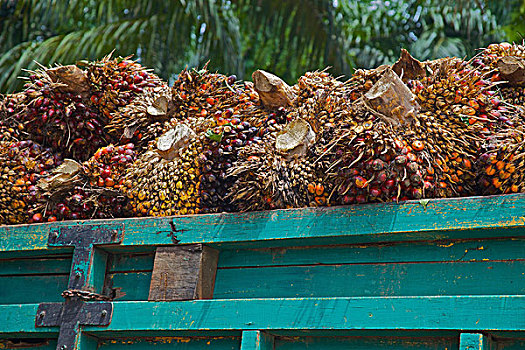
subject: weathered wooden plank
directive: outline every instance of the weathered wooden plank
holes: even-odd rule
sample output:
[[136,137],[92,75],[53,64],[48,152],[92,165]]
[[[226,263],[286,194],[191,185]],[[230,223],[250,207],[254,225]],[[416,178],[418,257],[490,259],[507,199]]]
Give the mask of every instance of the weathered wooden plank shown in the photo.
[[[505,296],[475,296],[393,297],[327,298],[255,299],[211,300],[178,301],[174,302],[114,302],[113,320],[108,327],[84,327],[85,331],[101,337],[106,332],[122,332],[131,331],[135,334],[164,334],[177,331],[258,330],[359,330],[463,330],[464,332],[519,331],[525,336],[525,296]],[[35,317],[38,304],[23,304],[21,305],[0,305],[0,322],[3,334],[16,333],[48,333],[59,330],[53,327],[35,328]]]
[[268,333],[261,331],[258,330],[254,331],[243,331],[241,343],[240,350],[274,350],[274,337]]
[[61,294],[67,287],[69,273],[61,275],[56,275],[4,276],[0,276],[0,304],[16,304],[25,303],[48,302],[63,302]]
[[214,295],[216,299],[285,297],[339,297],[362,296],[421,296],[444,295],[499,295],[512,294],[521,295],[525,294],[525,260],[509,262],[482,262],[428,263],[355,264],[341,265],[282,266],[270,267],[218,269]]
[[152,273],[150,272],[125,272],[121,273],[116,273],[108,274],[106,278],[106,288],[113,290],[116,296],[116,300],[123,301],[130,301],[147,300],[148,298]]
[[182,350],[206,349],[229,350],[238,350],[240,341],[239,337],[182,337],[165,336],[161,337],[156,337],[152,339],[122,338],[114,338],[110,340],[103,340],[100,344],[99,350],[129,350],[130,348],[138,350],[146,350],[154,348],[157,350],[169,350],[173,349]]
[[[143,330],[186,330],[243,329],[248,330],[273,329],[462,329],[466,331],[487,330],[525,330],[525,296],[472,296],[449,297],[390,297],[368,298],[320,298],[264,299],[206,300],[175,302],[115,302],[112,323],[108,326],[107,331],[124,331],[128,329]],[[86,327],[88,331],[97,332],[96,327]]]
[[[123,223],[125,236],[122,245],[164,245],[178,242],[187,244],[198,243],[221,243],[244,242],[264,246],[266,240],[269,245],[280,246],[323,244],[329,238],[330,244],[409,240],[433,240],[455,238],[507,237],[524,235],[522,230],[525,226],[525,194],[485,197],[473,197],[457,199],[437,199],[426,202],[416,201],[401,203],[372,204],[330,208],[311,208],[235,214],[221,214],[160,218],[139,218],[112,220],[93,220],[88,223],[110,228]],[[75,222],[0,227],[0,251],[23,250],[41,250],[47,247],[47,235],[50,228],[74,226]],[[311,240],[305,242],[305,237]]]
[[148,300],[154,301],[190,300],[195,299],[212,299],[219,254],[217,250],[198,244],[187,245],[164,247],[158,247],[156,252],[150,287]]
[[448,242],[430,242],[390,243],[367,245],[353,245],[275,248],[249,249],[222,249],[218,268],[296,265],[334,264],[349,263],[374,263],[378,264],[396,262],[439,262],[505,260],[506,261],[519,260],[525,258],[525,239],[515,238],[516,239],[493,240],[452,241]]
[[100,249],[96,248],[93,251],[91,259],[89,266],[88,273],[86,277],[86,287],[85,289],[96,293],[101,294],[103,290],[106,276],[106,267],[108,258],[108,254]]
[[58,257],[27,259],[29,258],[19,259],[0,259],[0,276],[11,275],[47,274],[69,274],[71,263],[71,256],[67,257]]
[[336,337],[304,337],[282,338],[277,338],[275,345],[275,350],[369,350],[371,349],[378,350],[450,350],[458,348],[457,338],[448,337],[444,338],[432,337],[432,338],[416,336],[412,337],[350,337],[346,336]]
[[140,271],[152,271],[154,263],[155,253],[151,252],[152,253],[134,254],[112,254],[109,261],[108,266],[108,272],[112,273],[117,272]]
[[483,334],[477,333],[460,333],[460,339],[459,350],[489,350],[489,338]]

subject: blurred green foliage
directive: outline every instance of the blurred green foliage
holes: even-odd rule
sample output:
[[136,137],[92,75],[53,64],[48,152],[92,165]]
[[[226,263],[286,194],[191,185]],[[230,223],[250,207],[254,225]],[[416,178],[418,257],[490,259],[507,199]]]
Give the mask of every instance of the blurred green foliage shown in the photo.
[[405,48],[421,60],[447,56],[472,56],[480,48],[497,41],[521,41],[525,28],[525,0],[492,1],[488,0],[371,0],[365,1],[317,0],[113,0],[0,0],[0,92],[11,92],[21,88],[21,81],[17,77],[24,74],[22,68],[35,69],[37,62],[47,66],[55,63],[70,64],[82,59],[98,59],[115,49],[115,55],[132,55],[167,80],[173,80],[184,66],[201,66],[210,60],[209,67],[227,74],[237,74],[240,78],[249,79],[252,72],[258,68],[272,71],[291,83],[304,72],[331,66],[334,75],[350,75],[354,68],[368,68],[395,61],[401,48]]

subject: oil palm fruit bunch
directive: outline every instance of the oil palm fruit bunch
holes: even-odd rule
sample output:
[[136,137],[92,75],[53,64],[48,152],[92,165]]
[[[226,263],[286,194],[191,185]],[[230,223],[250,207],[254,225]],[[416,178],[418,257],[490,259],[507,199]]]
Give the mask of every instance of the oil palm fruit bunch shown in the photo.
[[[31,73],[25,89],[23,102],[26,108],[21,112],[16,114],[19,123],[23,124],[25,130],[33,140],[63,153],[64,156],[79,160],[86,160],[101,146],[107,143],[108,137],[104,130],[105,120],[83,95],[88,88],[83,71],[74,66],[64,66],[50,69],[42,69]],[[84,80],[84,86],[68,85],[62,77],[74,72]]]
[[442,60],[440,67],[434,72],[415,84],[414,90],[423,110],[441,112],[452,117],[459,118],[473,129],[479,130],[483,134],[488,136],[490,132],[502,127],[514,125],[507,107],[494,97],[495,93],[495,85],[490,81],[485,79],[486,75],[482,74],[478,69],[474,68],[464,61],[457,59]]
[[525,46],[523,44],[498,43],[500,44],[491,44],[472,60],[472,64],[479,69],[490,74],[492,81],[504,81],[505,83],[500,85],[500,92],[501,96],[505,102],[518,106],[525,107],[525,81],[524,76],[520,69],[515,70],[516,63],[521,64],[525,61]]
[[180,123],[175,127],[164,134],[157,140],[156,148],[151,147],[148,151],[141,155],[137,160],[126,172],[120,189],[126,195],[129,200],[128,210],[135,216],[161,216],[195,214],[200,213],[198,189],[199,185],[200,167],[198,155],[202,150],[201,140],[204,135],[199,138],[190,126]]
[[423,111],[418,117],[420,129],[416,131],[424,140],[432,154],[436,181],[436,196],[442,197],[475,195],[478,191],[475,185],[476,172],[473,167],[475,163],[485,139],[498,132],[514,126],[518,120],[509,108],[495,97],[495,87],[493,82],[485,79],[487,73],[482,73],[465,62],[458,59],[445,59],[439,61],[439,66],[428,76],[413,84],[413,90]]
[[43,222],[43,216],[36,211],[41,199],[36,186],[39,179],[46,176],[51,169],[60,164],[61,160],[57,154],[53,154],[50,149],[44,148],[32,141],[0,141],[0,225],[5,224],[19,224],[37,222]]
[[82,164],[67,158],[60,166],[56,168],[46,177],[40,180],[37,185],[40,195],[45,201],[38,209],[45,221],[77,220],[81,219],[127,217],[125,209],[128,200],[120,191],[120,178],[126,168],[132,164],[135,158],[133,143],[119,146],[110,145],[97,150],[92,158]]
[[24,131],[24,125],[19,122],[20,117],[19,116],[24,106],[25,94],[19,93],[5,96],[0,96],[0,141],[17,141],[22,139],[26,139],[28,135]]
[[276,76],[260,70],[254,74],[257,91],[258,80],[275,83],[274,90],[280,93],[261,94],[264,104],[273,108],[261,129],[262,141],[248,146],[240,152],[238,161],[234,163],[231,173],[237,177],[236,182],[230,192],[229,197],[242,211],[281,208],[327,205],[331,186],[324,178],[322,171],[322,162],[315,163],[316,156],[313,143],[322,148],[330,138],[335,124],[339,123],[339,112],[345,108],[344,95],[345,84],[333,78],[325,71],[308,72],[298,80],[297,84],[291,88]]
[[108,131],[116,140],[120,140],[120,143],[133,142],[140,149],[146,149],[149,143],[154,140],[162,134],[162,130],[169,127],[165,125],[168,120],[167,113],[168,103],[171,98],[171,89],[166,86],[145,87],[143,92],[134,98],[131,102],[112,112],[110,121],[106,127]]
[[525,86],[517,86],[515,87],[507,86],[500,89],[501,96],[503,101],[517,107],[525,108]]
[[[287,124],[287,118],[275,114],[273,118],[267,121],[266,131],[261,138],[239,150],[238,159],[228,172],[236,181],[231,187],[228,197],[232,204],[240,210],[244,211],[326,205],[326,199],[327,195],[323,181],[317,178],[316,169],[308,160],[312,158],[311,151],[311,146],[315,139],[315,135],[309,123],[303,119],[298,118]],[[314,192],[310,191],[314,185]]]
[[[521,58],[525,57],[525,45],[521,44],[504,42],[498,43],[491,44],[486,48],[482,50],[480,54],[479,54],[472,60],[472,64],[477,68],[485,72],[490,72],[494,75],[498,74],[498,62],[501,58],[506,56],[521,57]],[[498,80],[502,80],[499,77]]]
[[235,177],[228,174],[234,163],[237,159],[239,150],[254,143],[258,143],[262,140],[257,136],[259,129],[251,126],[249,122],[240,120],[242,119],[236,117],[229,119],[223,118],[224,122],[206,131],[205,137],[202,141],[203,150],[198,156],[199,163],[201,166],[200,170],[199,187],[200,205],[201,211],[206,213],[226,211],[236,211],[235,205],[231,205],[226,199],[231,187],[235,181]]
[[131,56],[127,57],[120,57],[112,58],[111,54],[98,61],[92,62],[81,62],[81,65],[86,67],[91,91],[90,99],[93,105],[97,107],[100,113],[109,120],[110,120],[119,107],[123,107],[131,103],[133,99],[143,93],[145,88],[166,85],[154,73],[134,61],[130,60]]
[[[525,131],[524,122],[516,127],[501,131],[490,137],[483,143],[483,147],[478,160],[478,182],[482,195],[503,194],[525,192],[525,155],[524,151],[525,139]],[[525,113],[522,109],[519,114],[525,121]]]
[[47,204],[39,206],[38,215],[45,221],[49,222],[70,220],[101,219],[126,217],[127,213],[125,212],[126,198],[118,192],[99,188],[82,185],[77,185],[67,190],[62,190],[58,191],[51,196],[43,196]]
[[168,112],[170,116],[182,120],[200,118],[215,118],[219,124],[226,122],[220,118],[227,119],[231,118],[237,109],[246,109],[251,105],[258,103],[258,96],[250,85],[237,81],[234,75],[228,77],[224,75],[210,72],[205,67],[200,70],[193,69],[189,70],[183,70],[179,75],[179,77],[172,87],[172,102]]
[[367,110],[354,107],[351,114],[345,119],[346,124],[335,130],[334,135],[325,151],[318,151],[326,163],[323,167],[326,173],[327,182],[332,184],[334,192],[330,197],[330,203],[341,204],[400,201],[430,197],[434,194],[434,187],[433,169],[429,160],[428,148],[423,140],[419,139],[415,133],[402,127],[396,128],[389,123]]
[[128,144],[116,146],[110,145],[103,147],[96,151],[92,158],[86,162],[83,163],[83,169],[87,176],[89,177],[91,186],[96,186],[103,188],[118,190],[122,183],[121,177],[123,176],[127,168],[131,166],[136,159],[135,145],[132,143],[128,143]]

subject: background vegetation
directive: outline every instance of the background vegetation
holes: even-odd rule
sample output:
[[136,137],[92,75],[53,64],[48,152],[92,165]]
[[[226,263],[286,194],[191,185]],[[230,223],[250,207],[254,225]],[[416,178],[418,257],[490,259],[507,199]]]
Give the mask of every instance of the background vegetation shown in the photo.
[[252,72],[259,68],[272,71],[291,83],[305,71],[331,66],[334,75],[350,75],[354,68],[367,68],[396,61],[401,47],[406,48],[416,57],[422,60],[446,56],[473,56],[477,49],[496,41],[521,41],[525,28],[525,0],[386,0],[351,1],[336,0],[114,0],[0,0],[0,92],[11,92],[21,88],[21,82],[17,77],[24,74],[22,68],[36,68],[36,61],[47,66],[56,63],[69,64],[81,59],[98,59],[115,49],[117,55],[133,55],[145,65],[152,68],[165,79],[173,80],[184,66],[201,66],[210,59],[210,67],[226,74],[235,74],[241,78],[249,79]]

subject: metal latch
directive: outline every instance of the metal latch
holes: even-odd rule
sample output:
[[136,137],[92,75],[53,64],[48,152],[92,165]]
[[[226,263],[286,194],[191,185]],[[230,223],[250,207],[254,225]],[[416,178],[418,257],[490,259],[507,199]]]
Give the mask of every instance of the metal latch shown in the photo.
[[41,303],[38,308],[35,323],[36,327],[60,327],[57,350],[75,350],[81,326],[106,326],[110,324],[113,312],[113,306],[108,297],[89,291],[88,281],[92,272],[94,245],[116,244],[122,242],[123,236],[123,225],[116,225],[110,228],[93,225],[80,225],[68,227],[60,227],[52,229],[49,235],[48,246],[74,246],[72,263],[68,286],[68,289],[61,294],[65,299],[64,303]]

